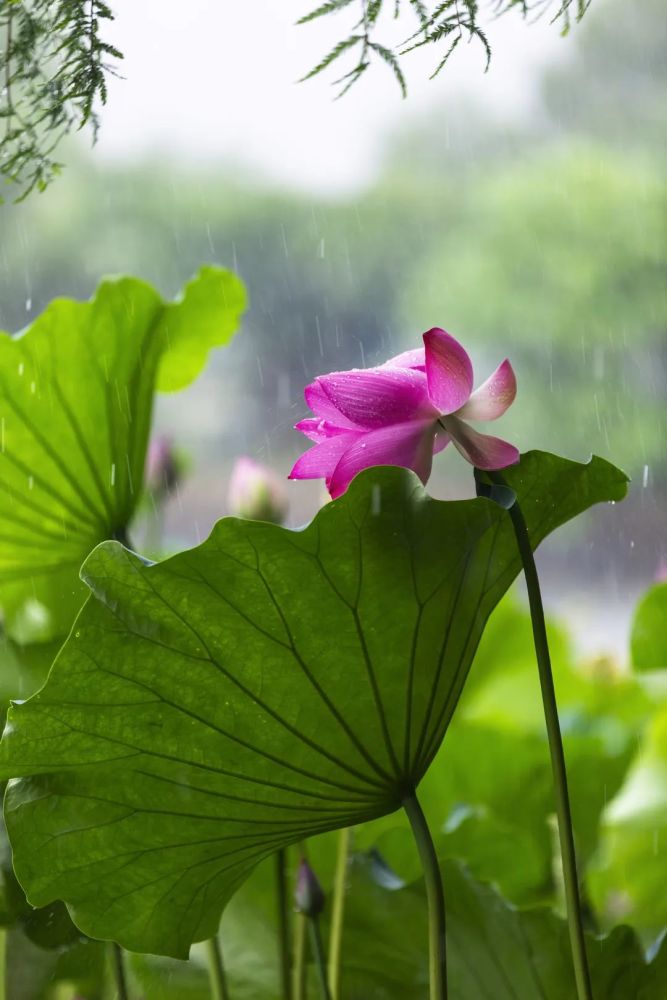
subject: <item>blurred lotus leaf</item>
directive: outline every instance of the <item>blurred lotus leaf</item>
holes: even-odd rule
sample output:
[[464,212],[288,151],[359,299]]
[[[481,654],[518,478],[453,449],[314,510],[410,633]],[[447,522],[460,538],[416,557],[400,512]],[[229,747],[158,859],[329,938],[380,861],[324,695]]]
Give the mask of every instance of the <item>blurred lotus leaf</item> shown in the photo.
[[67,632],[86,594],[77,572],[88,553],[104,539],[125,537],[142,490],[146,448],[155,390],[179,389],[198,374],[211,347],[229,341],[245,305],[245,292],[239,279],[229,271],[206,266],[185,288],[179,300],[165,304],[153,288],[136,278],[103,281],[90,303],[56,299],[20,336],[0,335],[0,599],[6,632],[21,643],[47,640]]

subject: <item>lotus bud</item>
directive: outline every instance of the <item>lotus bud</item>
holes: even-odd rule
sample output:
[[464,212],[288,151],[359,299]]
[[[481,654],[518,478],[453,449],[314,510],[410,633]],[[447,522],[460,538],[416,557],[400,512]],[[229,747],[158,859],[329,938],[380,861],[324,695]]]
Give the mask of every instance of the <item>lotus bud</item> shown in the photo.
[[288,504],[286,487],[282,480],[268,468],[245,456],[237,459],[233,468],[228,493],[228,508],[231,514],[243,518],[259,520],[280,524],[284,522],[287,512]]
[[662,556],[659,561],[655,571],[654,580],[655,583],[663,583],[667,582],[667,557]]
[[312,918],[319,916],[324,908],[325,896],[319,881],[305,858],[301,858],[298,870],[296,887],[294,895],[296,906],[299,911]]
[[147,455],[145,471],[145,483],[147,491],[156,499],[162,500],[175,489],[182,477],[182,465],[170,439],[165,436],[158,436],[150,441]]

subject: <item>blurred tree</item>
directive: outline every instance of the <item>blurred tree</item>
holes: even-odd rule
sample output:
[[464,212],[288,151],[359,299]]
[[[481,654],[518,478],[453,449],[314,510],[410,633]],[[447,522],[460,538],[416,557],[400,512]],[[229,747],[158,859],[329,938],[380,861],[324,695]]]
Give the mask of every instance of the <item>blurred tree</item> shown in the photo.
[[55,295],[89,296],[102,273],[130,272],[146,278],[171,295],[202,261],[223,262],[241,274],[248,286],[251,303],[242,344],[233,347],[240,381],[264,397],[256,419],[270,425],[287,418],[298,387],[323,370],[370,364],[393,349],[396,292],[416,261],[421,259],[437,232],[429,223],[430,214],[447,215],[457,192],[433,176],[415,190],[408,177],[397,177],[376,190],[345,202],[327,201],[242,187],[228,175],[175,175],[163,167],[147,164],[143,167],[97,173],[88,166],[72,166],[56,196],[5,209],[7,224],[0,232],[0,328],[19,329]]
[[446,324],[469,341],[477,338],[496,354],[510,349],[520,373],[523,404],[506,418],[507,434],[514,430],[526,443],[611,454],[636,473],[644,463],[657,464],[666,472],[664,395],[667,388],[667,187],[662,169],[647,159],[617,155],[597,147],[575,146],[566,151],[548,146],[519,168],[513,167],[489,178],[486,166],[470,179],[471,203],[461,226],[444,228],[438,250],[417,270],[405,294],[401,313],[419,328]]
[[635,147],[652,147],[664,154],[667,137],[667,25],[664,0],[643,0],[642,5],[630,4],[623,0],[607,0],[594,7],[568,51],[565,61],[546,75],[543,87],[544,102],[552,123],[559,131],[598,137],[627,149]]

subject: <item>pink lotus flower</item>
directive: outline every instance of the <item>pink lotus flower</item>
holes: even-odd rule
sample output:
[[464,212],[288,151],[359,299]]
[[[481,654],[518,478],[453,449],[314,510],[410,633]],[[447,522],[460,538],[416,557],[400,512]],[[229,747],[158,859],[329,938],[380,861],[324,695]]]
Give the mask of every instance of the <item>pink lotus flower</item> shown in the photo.
[[490,421],[502,416],[516,396],[516,379],[508,359],[473,393],[473,366],[466,351],[456,339],[443,330],[435,327],[423,335],[424,348],[407,351],[378,367],[333,373],[319,377],[305,389],[305,400],[315,416],[301,421],[294,426],[316,444],[297,461],[290,474],[291,479],[324,478],[332,499],[341,495],[359,471],[376,465],[393,465],[413,469],[425,485],[430,474],[433,456],[452,442],[465,459],[478,468],[488,470],[501,469],[520,460],[517,448],[498,438],[481,434],[467,425],[466,420]]

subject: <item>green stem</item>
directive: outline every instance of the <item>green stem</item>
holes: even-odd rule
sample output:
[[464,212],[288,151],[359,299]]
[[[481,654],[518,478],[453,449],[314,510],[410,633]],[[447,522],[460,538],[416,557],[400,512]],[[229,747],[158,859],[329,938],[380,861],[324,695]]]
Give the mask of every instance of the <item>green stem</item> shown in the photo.
[[429,962],[430,1000],[447,1000],[446,945],[445,901],[441,875],[435,848],[425,816],[415,793],[413,792],[403,800],[403,806],[410,822],[423,867],[428,907],[429,931]]
[[287,889],[287,850],[282,848],[275,853],[276,892],[278,913],[278,927],[280,975],[283,1000],[291,1000],[292,996],[290,949],[289,937],[290,933],[290,922]]
[[292,979],[294,1000],[306,1000],[307,993],[306,984],[306,953],[307,949],[306,934],[306,919],[305,914],[299,912],[295,915],[294,926],[294,958],[292,968],[293,977]]
[[129,997],[123,952],[121,948],[116,942],[112,942],[110,948],[114,982],[116,993],[116,1000],[129,1000]]
[[7,990],[7,976],[8,972],[7,963],[7,954],[8,934],[6,928],[0,928],[0,1000],[6,1000],[8,995]]
[[344,918],[346,886],[351,828],[344,828],[339,831],[337,860],[333,892],[331,920],[329,942],[329,984],[332,1000],[339,1000],[340,994],[340,983],[342,940]]
[[[544,613],[538,576],[527,526],[518,502],[516,500],[509,509],[526,580],[536,656],[544,710],[555,790],[556,806],[568,924],[578,1000],[592,1000],[593,996],[586,953],[570,803],[568,791],[566,767],[550,658]],[[508,486],[500,473],[489,473],[489,478],[500,485]]]
[[322,1000],[331,1000],[327,977],[327,969],[318,916],[308,916],[308,922],[313,956],[315,960],[316,967],[320,984]]
[[219,943],[218,936],[206,940],[207,957],[210,987],[213,1000],[229,1000],[229,994],[227,986],[222,954],[221,948]]

